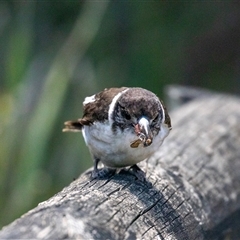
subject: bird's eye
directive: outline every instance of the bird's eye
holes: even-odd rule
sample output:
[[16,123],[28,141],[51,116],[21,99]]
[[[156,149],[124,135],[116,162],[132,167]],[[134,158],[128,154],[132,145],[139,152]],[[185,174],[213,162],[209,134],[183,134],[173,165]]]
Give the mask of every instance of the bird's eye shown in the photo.
[[121,114],[125,119],[130,120],[131,118],[130,114],[124,109],[121,109]]
[[153,120],[152,122],[155,123],[157,123],[159,116],[159,114],[157,114],[157,115]]

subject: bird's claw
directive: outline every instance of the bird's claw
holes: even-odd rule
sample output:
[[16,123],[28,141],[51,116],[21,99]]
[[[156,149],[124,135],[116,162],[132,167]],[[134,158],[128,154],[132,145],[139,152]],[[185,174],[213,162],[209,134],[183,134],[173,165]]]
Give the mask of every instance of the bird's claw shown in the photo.
[[146,173],[142,170],[135,164],[136,165],[131,166],[129,170],[130,170],[129,172],[133,174],[137,179],[143,182],[147,181],[146,180]]
[[115,174],[116,170],[117,169],[107,168],[105,166],[105,168],[98,170],[93,170],[91,176],[92,179],[99,179],[108,178]]

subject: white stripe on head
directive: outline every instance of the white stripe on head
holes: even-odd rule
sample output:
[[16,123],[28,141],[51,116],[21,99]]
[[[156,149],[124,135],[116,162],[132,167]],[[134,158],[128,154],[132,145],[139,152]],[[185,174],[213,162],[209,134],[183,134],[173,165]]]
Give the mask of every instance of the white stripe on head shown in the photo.
[[86,104],[94,102],[96,99],[95,100],[95,95],[91,95],[93,96],[86,97],[84,100],[83,105],[87,105]]
[[160,100],[158,99],[161,107],[162,109],[162,114],[163,112],[162,118],[163,116],[162,123],[166,122],[165,121],[165,111],[163,106]]
[[130,89],[128,88],[124,90],[123,91],[118,93],[112,100],[111,105],[110,103],[108,114],[108,118],[109,122],[112,122],[112,115],[117,101],[122,95],[123,94],[128,90]]

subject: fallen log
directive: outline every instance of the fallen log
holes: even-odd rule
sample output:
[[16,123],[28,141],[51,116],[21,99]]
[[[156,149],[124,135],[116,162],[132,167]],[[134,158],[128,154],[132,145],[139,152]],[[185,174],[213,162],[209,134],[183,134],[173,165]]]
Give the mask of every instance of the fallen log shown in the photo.
[[206,239],[240,239],[240,233],[239,225],[240,213],[240,99],[232,96],[216,94],[209,94],[184,105],[171,113],[173,129],[169,136],[156,154],[148,160],[147,181],[143,182],[138,180],[126,170],[107,179],[95,180],[90,180],[90,170],[86,172],[68,186],[47,201],[41,203],[35,208],[0,231],[0,239],[122,239]]

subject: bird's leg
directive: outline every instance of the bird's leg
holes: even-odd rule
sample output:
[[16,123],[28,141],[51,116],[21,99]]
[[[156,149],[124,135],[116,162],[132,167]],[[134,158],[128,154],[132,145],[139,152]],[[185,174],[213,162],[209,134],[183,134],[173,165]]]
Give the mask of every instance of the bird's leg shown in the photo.
[[97,178],[99,173],[98,164],[100,161],[100,159],[95,157],[94,158],[94,168],[92,174],[92,178]]
[[92,174],[92,179],[99,178],[104,178],[112,176],[116,171],[116,169],[109,168],[105,167],[103,169],[99,170],[98,168],[98,164],[100,161],[100,159],[95,157],[94,158],[94,168]]
[[146,175],[144,171],[142,170],[135,164],[136,165],[132,165],[129,170],[130,170],[130,174],[131,173],[135,176],[136,176],[138,180],[142,181],[146,181]]

